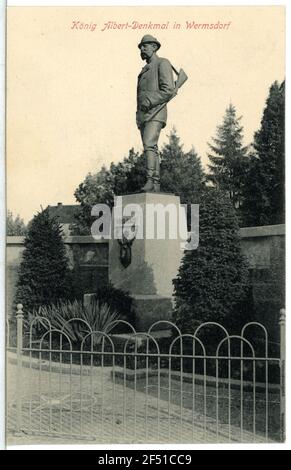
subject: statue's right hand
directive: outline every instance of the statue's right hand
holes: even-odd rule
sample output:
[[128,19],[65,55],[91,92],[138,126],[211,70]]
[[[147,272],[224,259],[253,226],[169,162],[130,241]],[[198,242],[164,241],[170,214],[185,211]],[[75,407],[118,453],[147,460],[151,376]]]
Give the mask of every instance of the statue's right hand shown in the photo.
[[151,104],[148,98],[145,98],[140,105],[140,107],[141,111],[146,112],[150,109],[150,106]]

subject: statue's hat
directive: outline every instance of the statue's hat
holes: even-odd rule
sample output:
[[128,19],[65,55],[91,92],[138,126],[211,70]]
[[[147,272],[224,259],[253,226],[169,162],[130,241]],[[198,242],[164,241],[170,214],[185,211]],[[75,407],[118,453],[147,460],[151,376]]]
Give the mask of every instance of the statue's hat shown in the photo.
[[143,37],[141,41],[138,45],[139,48],[141,48],[142,44],[150,43],[154,43],[157,44],[158,48],[157,48],[158,50],[161,46],[160,42],[154,37],[148,34],[148,35],[143,36]]

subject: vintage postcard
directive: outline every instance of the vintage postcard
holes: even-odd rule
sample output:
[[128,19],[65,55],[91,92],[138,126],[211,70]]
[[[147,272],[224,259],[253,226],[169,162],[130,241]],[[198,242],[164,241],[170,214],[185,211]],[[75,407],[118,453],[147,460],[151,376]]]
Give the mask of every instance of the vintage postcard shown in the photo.
[[[133,444],[284,444],[285,440],[285,6],[191,6],[7,6],[6,32],[6,355],[7,373],[6,446],[46,444]],[[179,464],[187,462],[188,455],[181,453]]]

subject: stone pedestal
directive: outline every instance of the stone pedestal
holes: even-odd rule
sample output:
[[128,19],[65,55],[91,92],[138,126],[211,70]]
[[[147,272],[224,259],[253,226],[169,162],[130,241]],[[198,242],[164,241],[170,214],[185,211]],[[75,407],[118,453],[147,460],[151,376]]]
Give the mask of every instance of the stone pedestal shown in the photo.
[[[164,319],[171,320],[172,312],[173,280],[177,275],[183,253],[183,244],[187,237],[187,232],[185,212],[180,206],[180,198],[172,194],[158,193],[139,193],[123,196],[115,199],[115,217],[113,217],[112,234],[109,246],[109,278],[114,286],[129,292],[135,300],[137,315],[136,327],[138,331],[145,331],[156,321]],[[127,267],[123,266],[120,260],[120,253],[121,247],[116,237],[121,238],[121,233],[117,233],[122,227],[125,233],[124,224],[125,220],[127,225],[135,226],[131,230],[135,230],[136,236],[131,246],[131,262]]]

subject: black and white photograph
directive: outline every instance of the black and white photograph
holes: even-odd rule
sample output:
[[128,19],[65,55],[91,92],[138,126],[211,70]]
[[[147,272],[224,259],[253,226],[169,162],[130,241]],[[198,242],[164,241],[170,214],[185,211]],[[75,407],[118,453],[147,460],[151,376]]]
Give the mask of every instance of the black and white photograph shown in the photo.
[[285,5],[166,6],[6,6],[6,101],[5,134],[6,234],[5,251],[6,447],[61,445],[161,445],[283,445],[286,441],[285,388],[286,348],[285,249]]

